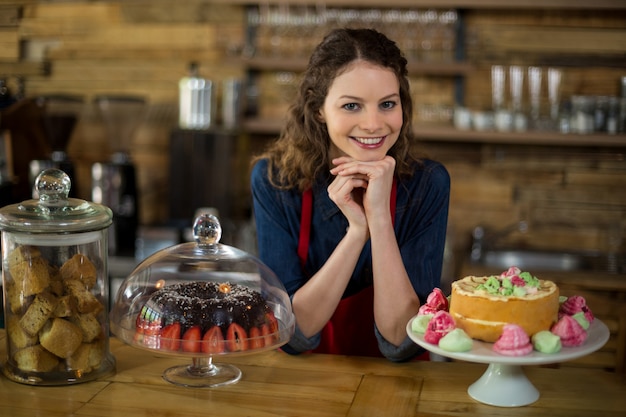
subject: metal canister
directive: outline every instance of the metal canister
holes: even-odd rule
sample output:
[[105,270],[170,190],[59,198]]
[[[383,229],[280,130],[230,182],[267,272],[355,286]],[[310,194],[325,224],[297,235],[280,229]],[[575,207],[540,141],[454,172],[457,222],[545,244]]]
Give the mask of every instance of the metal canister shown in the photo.
[[222,98],[222,123],[225,128],[230,129],[235,129],[238,125],[240,121],[243,108],[242,100],[243,92],[241,80],[233,78],[223,81]]
[[196,63],[190,65],[190,75],[181,79],[179,83],[179,127],[183,129],[207,129],[212,125],[214,117],[214,100],[213,83],[211,80],[202,78],[198,76],[198,68]]
[[626,133],[626,77],[621,77],[621,96],[619,102],[619,115],[617,123],[617,131],[621,133]]
[[35,179],[39,199],[6,206],[0,210],[0,227],[2,231],[2,270],[7,352],[6,362],[2,370],[5,376],[14,381],[32,385],[64,385],[89,381],[112,372],[116,361],[109,351],[107,230],[112,222],[112,211],[107,207],[68,197],[71,183],[68,175],[59,169],[47,169]]

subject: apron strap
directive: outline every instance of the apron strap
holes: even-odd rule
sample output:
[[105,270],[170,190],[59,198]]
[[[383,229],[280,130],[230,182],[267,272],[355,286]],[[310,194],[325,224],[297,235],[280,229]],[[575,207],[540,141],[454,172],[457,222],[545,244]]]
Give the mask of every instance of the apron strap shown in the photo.
[[312,207],[313,203],[312,190],[310,189],[305,190],[302,196],[301,221],[300,226],[300,231],[298,249],[298,254],[302,268],[304,268],[308,255],[308,251],[310,234],[312,215]]

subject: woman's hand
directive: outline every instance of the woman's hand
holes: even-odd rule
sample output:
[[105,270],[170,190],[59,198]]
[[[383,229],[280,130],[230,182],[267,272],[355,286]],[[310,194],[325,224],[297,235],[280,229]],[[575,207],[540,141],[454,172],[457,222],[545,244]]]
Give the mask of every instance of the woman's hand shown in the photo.
[[[390,197],[395,167],[395,161],[391,156],[387,156],[380,161],[360,162],[348,157],[337,158],[332,161],[335,166],[330,172],[337,176],[329,188],[330,198],[338,205],[346,217],[350,218],[342,206],[341,202],[352,210],[356,210],[357,205],[365,217],[365,221],[369,223],[373,220],[389,216]],[[336,183],[342,183],[341,187],[332,187]],[[334,195],[330,192],[332,188]]]
[[347,219],[349,224],[349,230],[355,231],[361,231],[365,236],[365,241],[369,236],[367,226],[367,220],[363,204],[363,198],[364,192],[367,187],[367,180],[362,174],[357,175],[337,175],[328,188],[329,198],[336,204]]

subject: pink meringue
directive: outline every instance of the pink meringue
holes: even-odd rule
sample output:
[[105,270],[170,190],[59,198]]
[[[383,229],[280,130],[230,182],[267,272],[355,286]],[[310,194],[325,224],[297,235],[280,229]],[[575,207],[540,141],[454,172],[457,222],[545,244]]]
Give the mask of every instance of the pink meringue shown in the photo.
[[443,310],[448,311],[448,300],[441,289],[437,288],[434,288],[427,298],[426,303],[421,306],[418,311],[418,315],[433,314],[433,315],[438,311]]
[[522,272],[520,268],[513,266],[511,267],[510,267],[505,271],[500,274],[500,278],[519,276],[520,273]]
[[523,329],[523,328],[518,325],[512,324],[508,324],[503,327],[502,334],[494,344],[493,349],[496,353],[508,356],[522,356],[530,354],[533,350],[533,346],[530,342],[530,338]]
[[439,310],[427,304],[422,304],[424,305],[421,305],[418,311],[418,316],[431,315],[431,316],[435,314]]
[[568,315],[563,315],[558,322],[553,325],[550,332],[559,336],[563,347],[575,347],[583,344],[587,337],[587,333],[579,323],[575,319]]
[[583,312],[588,322],[590,323],[594,320],[594,316],[590,308],[587,306],[585,298],[581,296],[573,296],[566,299],[561,305],[559,311],[559,316],[566,315],[571,316],[579,312]]
[[424,340],[429,343],[438,344],[440,339],[447,334],[456,328],[454,320],[448,312],[444,310],[438,310],[430,320],[424,334]]

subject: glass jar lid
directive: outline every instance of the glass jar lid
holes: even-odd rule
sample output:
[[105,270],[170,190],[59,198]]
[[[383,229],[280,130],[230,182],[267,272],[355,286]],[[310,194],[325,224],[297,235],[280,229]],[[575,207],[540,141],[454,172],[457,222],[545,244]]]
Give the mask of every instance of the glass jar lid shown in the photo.
[[195,242],[182,243],[158,251],[141,262],[119,287],[111,313],[111,329],[118,338],[133,346],[175,355],[206,356],[239,354],[274,349],[288,342],[295,328],[295,321],[289,297],[282,283],[274,273],[256,257],[242,250],[220,243],[221,226],[217,217],[204,213],[195,220],[193,228]]
[[68,198],[71,185],[71,181],[68,175],[61,170],[53,168],[42,171],[36,179],[35,185],[39,198],[25,201],[21,203],[9,205],[0,209],[0,230],[7,232],[17,232],[31,234],[63,234],[87,232],[101,230],[111,225],[113,215],[111,210],[105,206],[74,198]]

